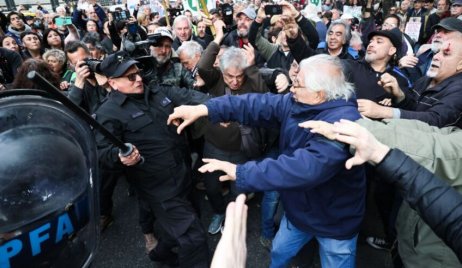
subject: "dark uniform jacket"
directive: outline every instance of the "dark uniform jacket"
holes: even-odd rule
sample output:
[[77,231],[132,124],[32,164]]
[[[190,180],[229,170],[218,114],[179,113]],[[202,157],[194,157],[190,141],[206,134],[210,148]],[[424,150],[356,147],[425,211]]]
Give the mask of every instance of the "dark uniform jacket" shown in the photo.
[[[148,195],[154,200],[163,201],[182,193],[188,188],[190,183],[186,175],[189,171],[185,164],[185,157],[189,152],[184,134],[178,135],[174,126],[166,124],[168,116],[173,112],[174,107],[184,104],[200,104],[210,97],[197,91],[167,86],[146,88],[144,94],[126,95],[117,91],[112,91],[106,100],[96,112],[96,120],[122,141],[136,146],[144,159],[144,163],[129,167],[123,166],[129,179],[143,191],[142,195]],[[96,138],[98,146],[100,161],[105,168],[122,167],[118,154],[120,150],[112,144],[102,134],[96,133]]]

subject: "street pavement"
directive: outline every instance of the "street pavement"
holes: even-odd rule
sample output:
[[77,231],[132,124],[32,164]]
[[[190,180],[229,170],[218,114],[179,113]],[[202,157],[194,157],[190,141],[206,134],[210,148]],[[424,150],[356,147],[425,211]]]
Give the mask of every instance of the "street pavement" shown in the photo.
[[[126,180],[119,180],[114,195],[114,208],[113,213],[115,221],[101,236],[101,241],[95,258],[91,267],[105,268],[114,267],[141,267],[161,268],[166,267],[151,261],[145,253],[144,242],[143,236],[138,225],[138,210],[136,196],[128,197],[127,192],[128,187]],[[268,267],[270,258],[269,252],[260,245],[259,240],[260,206],[261,195],[256,194],[255,198],[249,201],[247,236],[247,267],[252,268]],[[390,256],[388,252],[373,249],[365,244],[364,239],[361,235],[358,240],[357,267],[362,268],[388,268],[392,267]],[[316,254],[309,254],[313,251],[306,247],[299,254],[291,266],[301,268],[316,267],[320,267],[319,260]],[[369,213],[365,226],[361,228],[370,234],[381,235],[380,226],[376,213]],[[207,227],[212,215],[208,201],[201,197],[202,203],[202,221],[205,227]],[[208,241],[211,252],[213,252],[222,234],[216,235],[208,235]],[[311,255],[315,255],[313,259]]]

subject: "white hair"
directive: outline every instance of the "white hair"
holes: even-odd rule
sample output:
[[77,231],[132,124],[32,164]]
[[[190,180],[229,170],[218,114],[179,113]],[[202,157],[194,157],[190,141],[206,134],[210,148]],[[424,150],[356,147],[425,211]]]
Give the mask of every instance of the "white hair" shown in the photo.
[[300,71],[304,72],[304,81],[307,89],[316,92],[323,91],[325,92],[327,101],[342,99],[347,100],[354,95],[354,88],[353,84],[346,81],[343,71],[343,66],[339,58],[326,54],[319,54],[303,60],[300,64]]
[[59,6],[56,8],[56,12],[62,11],[66,13],[66,8],[63,6]]
[[172,27],[175,31],[176,25],[176,24],[183,20],[186,20],[188,23],[190,29],[194,28],[193,27],[192,23],[186,15],[180,15],[178,16],[174,19],[174,21]]
[[356,44],[360,44],[362,47],[363,43],[362,41],[361,34],[359,32],[353,31],[351,33],[352,35],[350,41],[350,46],[354,46]]
[[230,47],[225,50],[225,51],[220,58],[220,61],[219,66],[222,73],[224,73],[227,68],[234,67],[242,70],[248,67],[246,56],[242,49],[235,47]]
[[185,53],[185,56],[187,56],[187,58],[192,58],[196,55],[198,54],[201,55],[203,51],[203,48],[198,42],[194,41],[186,41],[182,43],[182,44],[177,50],[177,54],[180,55],[181,53]]

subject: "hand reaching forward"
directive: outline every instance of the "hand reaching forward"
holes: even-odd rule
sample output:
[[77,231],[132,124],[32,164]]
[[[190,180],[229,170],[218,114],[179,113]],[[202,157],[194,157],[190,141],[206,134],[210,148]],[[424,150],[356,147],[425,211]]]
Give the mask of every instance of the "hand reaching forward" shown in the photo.
[[220,182],[221,181],[229,181],[227,180],[235,181],[236,179],[236,165],[229,162],[217,160],[215,159],[203,159],[204,164],[203,166],[199,168],[199,172],[204,173],[209,172],[222,171],[226,174],[219,177]]
[[179,135],[185,127],[191,124],[196,121],[200,117],[208,115],[208,110],[205,105],[201,104],[201,105],[192,106],[184,105],[174,108],[174,113],[170,114],[167,120],[167,125],[173,124],[178,127],[177,132]]
[[318,133],[330,139],[334,139],[350,145],[356,149],[355,154],[352,158],[348,159],[345,165],[347,169],[351,169],[353,166],[360,165],[368,161],[375,163],[381,162],[389,150],[389,147],[381,143],[365,128],[351,121],[343,119],[333,124],[320,121],[307,121],[299,124],[300,127],[311,128],[311,132]]

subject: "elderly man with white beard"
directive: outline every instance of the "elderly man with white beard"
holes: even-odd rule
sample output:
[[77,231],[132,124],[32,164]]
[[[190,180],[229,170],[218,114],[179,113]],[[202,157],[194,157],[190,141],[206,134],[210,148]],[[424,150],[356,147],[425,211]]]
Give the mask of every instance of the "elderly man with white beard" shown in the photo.
[[[418,80],[410,94],[406,94],[397,83],[395,78],[387,74],[383,74],[379,83],[388,91],[393,95],[393,102],[396,108],[381,106],[368,116],[372,118],[392,118],[415,119],[425,122],[433,126],[442,127],[453,126],[462,127],[462,89],[462,22],[455,22],[451,24],[454,30],[449,37],[442,44],[438,52],[434,55],[425,77]],[[448,22],[441,22],[438,26]]]
[[160,35],[159,40],[156,46],[150,46],[151,54],[157,62],[156,67],[149,76],[144,78],[149,85],[154,84],[166,84],[180,87],[193,88],[194,80],[188,70],[184,68],[180,62],[172,60],[172,50],[173,37],[170,31],[165,27],[159,27],[154,34]]

